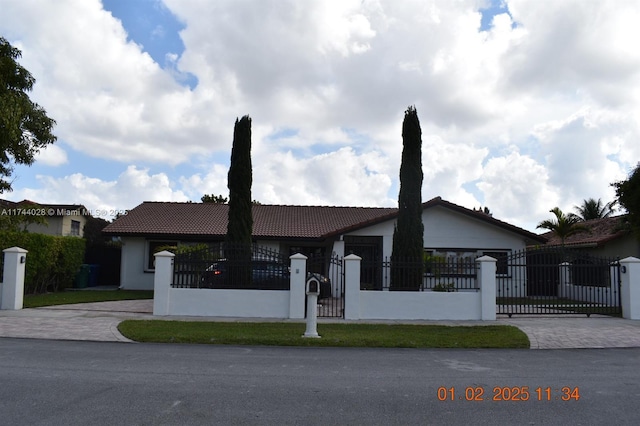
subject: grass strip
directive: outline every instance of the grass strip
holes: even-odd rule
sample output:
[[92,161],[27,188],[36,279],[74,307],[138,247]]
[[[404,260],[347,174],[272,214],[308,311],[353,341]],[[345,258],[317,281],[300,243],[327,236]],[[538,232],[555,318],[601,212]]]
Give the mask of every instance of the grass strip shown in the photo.
[[518,328],[506,325],[464,326],[389,324],[318,324],[319,339],[301,337],[306,327],[304,323],[295,323],[211,322],[170,321],[158,320],[124,320],[118,327],[122,334],[132,340],[141,342],[251,345],[306,346],[408,348],[529,348],[530,344],[527,336]]
[[25,295],[23,305],[26,308],[42,307],[47,306],[66,304],[88,303],[95,302],[126,300],[153,299],[153,291],[119,290],[85,290],[83,291],[65,291],[61,292],[31,295]]

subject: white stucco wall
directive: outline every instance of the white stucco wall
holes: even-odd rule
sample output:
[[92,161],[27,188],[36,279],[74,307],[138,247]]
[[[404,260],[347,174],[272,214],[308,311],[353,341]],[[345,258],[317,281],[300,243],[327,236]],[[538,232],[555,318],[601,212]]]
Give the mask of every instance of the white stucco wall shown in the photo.
[[482,317],[481,300],[481,293],[476,291],[466,292],[451,292],[453,293],[427,291],[423,292],[392,292],[370,291],[360,291],[360,304],[359,309],[360,319],[434,320],[478,320]]
[[[422,216],[424,226],[423,247],[428,248],[443,248],[489,250],[494,249],[518,251],[526,248],[526,243],[523,237],[496,226],[453,211],[444,207],[437,206],[423,210]],[[395,220],[391,220],[346,234],[354,236],[383,236],[383,257],[389,257],[392,253],[392,243]]]
[[147,241],[143,238],[122,238],[121,266],[121,281],[120,288],[130,290],[153,290],[154,286],[154,276],[153,271],[145,272],[146,267],[145,258]]
[[481,249],[505,249],[520,250],[526,247],[524,238],[501,228],[439,206],[423,211],[424,235],[424,246],[428,248],[458,248]]
[[290,292],[286,290],[233,290],[211,289],[190,289],[170,288],[169,311],[172,315],[200,316],[259,318],[289,318],[290,304]]

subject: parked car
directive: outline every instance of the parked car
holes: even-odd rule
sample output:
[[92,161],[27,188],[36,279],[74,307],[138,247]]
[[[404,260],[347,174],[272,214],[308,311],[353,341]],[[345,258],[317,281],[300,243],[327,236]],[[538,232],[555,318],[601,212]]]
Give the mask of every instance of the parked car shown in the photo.
[[[241,283],[234,283],[228,282],[228,263],[227,259],[222,259],[208,266],[201,277],[201,288],[248,288],[261,289],[288,290],[290,282],[290,270],[289,266],[276,260],[253,259],[251,263],[252,269],[252,283],[251,287],[243,287]],[[331,296],[331,283],[330,279],[318,273],[308,272],[307,279],[314,277],[320,282],[320,298],[327,298]]]
[[229,263],[227,259],[222,259],[208,266],[201,278],[201,287],[210,288],[243,288],[266,289],[289,290],[290,274],[289,269],[286,264],[270,260],[252,260],[251,264],[252,272],[252,285],[248,287],[243,286],[243,283],[237,283],[229,282],[228,275]]

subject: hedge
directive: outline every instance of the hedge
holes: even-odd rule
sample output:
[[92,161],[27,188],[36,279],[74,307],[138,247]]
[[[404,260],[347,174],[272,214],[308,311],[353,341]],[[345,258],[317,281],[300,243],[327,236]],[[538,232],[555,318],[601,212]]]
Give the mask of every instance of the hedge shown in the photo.
[[[0,232],[0,248],[4,249],[16,246],[28,250],[25,272],[25,294],[29,294],[59,291],[73,286],[74,279],[84,260],[85,246],[85,240],[77,237],[65,237],[23,232]],[[4,256],[0,257],[0,266],[3,265]]]

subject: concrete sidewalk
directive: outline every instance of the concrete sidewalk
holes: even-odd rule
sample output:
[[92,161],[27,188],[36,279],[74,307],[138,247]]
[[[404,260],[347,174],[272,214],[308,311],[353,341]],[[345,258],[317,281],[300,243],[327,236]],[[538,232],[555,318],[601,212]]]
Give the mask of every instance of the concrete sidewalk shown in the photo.
[[[35,338],[42,339],[132,342],[119,333],[117,326],[124,319],[153,319],[207,321],[248,321],[240,318],[183,317],[153,317],[152,312],[153,300],[128,300],[120,301],[53,306],[41,308],[32,308],[15,311],[0,311],[0,337]],[[496,322],[469,321],[422,321],[413,323],[452,325],[481,325],[506,324],[516,326],[528,335],[532,349],[593,348],[611,348],[640,347],[640,321],[601,316],[587,317],[583,315],[569,317],[565,316],[551,317],[499,317]],[[319,319],[320,323],[327,320]]]

